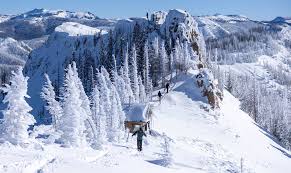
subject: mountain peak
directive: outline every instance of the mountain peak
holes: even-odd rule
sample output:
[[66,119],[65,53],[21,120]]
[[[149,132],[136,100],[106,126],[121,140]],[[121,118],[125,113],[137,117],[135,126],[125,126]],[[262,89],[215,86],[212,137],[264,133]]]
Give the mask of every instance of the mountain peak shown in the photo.
[[287,23],[291,24],[291,17],[283,17],[279,16],[277,17],[270,22],[277,23]]
[[216,13],[217,14],[207,16],[203,16],[211,20],[213,20],[219,22],[240,22],[249,21],[250,19],[243,15],[224,15]]
[[90,20],[98,18],[93,13],[87,12],[74,12],[63,10],[49,10],[42,8],[36,8],[32,10],[21,14],[20,15],[16,15],[13,19],[28,19],[33,18],[50,17],[67,18],[87,19]]
[[48,12],[50,10],[47,10],[43,8],[36,8],[34,9],[25,13],[29,14],[36,14]]

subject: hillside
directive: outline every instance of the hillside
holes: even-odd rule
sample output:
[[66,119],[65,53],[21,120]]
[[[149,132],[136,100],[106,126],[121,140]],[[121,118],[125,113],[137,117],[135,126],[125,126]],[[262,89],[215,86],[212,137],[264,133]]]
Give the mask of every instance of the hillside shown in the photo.
[[16,67],[23,66],[24,66],[25,63],[32,48],[25,43],[21,41],[18,41],[12,38],[0,38],[0,79],[1,77],[0,84],[8,83],[8,82],[11,71],[16,69]]
[[[153,116],[154,114],[152,135],[149,134],[145,141],[144,151],[140,153],[137,152],[135,146],[135,137],[129,137],[128,143],[125,138],[119,143],[107,144],[104,150],[100,151],[85,148],[81,149],[63,148],[57,145],[50,145],[36,144],[26,149],[21,148],[8,145],[1,145],[0,156],[1,161],[0,166],[6,172],[38,172],[49,173],[53,172],[58,173],[69,171],[73,173],[86,172],[96,172],[96,170],[104,172],[135,172],[138,170],[145,172],[241,172],[239,171],[261,173],[278,172],[287,173],[290,168],[290,153],[274,142],[270,135],[254,123],[252,119],[245,113],[239,109],[239,101],[226,91],[221,112],[217,111],[212,111],[208,112],[201,108],[206,104],[204,99],[196,95],[199,90],[195,85],[194,75],[197,71],[192,71],[187,75],[179,76],[170,93],[164,96],[161,104],[154,102]],[[168,149],[165,148],[164,143],[165,138],[168,142]]]
[[258,21],[254,21],[244,16],[238,15],[226,15],[216,14],[218,15],[208,16],[198,16],[194,18],[197,20],[200,31],[203,33],[205,39],[217,39],[222,38],[234,33],[241,33],[248,32],[250,29],[264,26],[264,24]]
[[[157,49],[170,42],[175,42],[176,39],[181,41],[181,44],[190,44],[193,53],[194,51],[202,57],[205,53],[205,45],[204,40],[198,29],[197,24],[189,14],[180,10],[170,10],[165,19],[164,23],[156,25],[154,21],[149,21],[143,18],[138,18],[118,21],[114,31],[100,29],[73,22],[67,22],[57,27],[53,33],[49,37],[45,44],[31,52],[30,57],[25,64],[24,71],[26,75],[30,77],[29,82],[29,90],[28,92],[31,97],[28,101],[34,107],[33,114],[40,123],[43,121],[40,117],[43,112],[43,106],[45,105],[39,95],[44,79],[43,74],[47,73],[50,77],[54,85],[59,89],[62,85],[64,70],[71,61],[76,61],[78,67],[81,72],[80,77],[85,87],[89,79],[87,79],[90,65],[96,74],[96,67],[105,66],[114,66],[113,61],[107,62],[114,57],[116,62],[115,66],[120,67],[124,59],[125,49],[132,47],[134,43],[136,48],[140,74],[143,75],[140,67],[144,63],[144,59],[142,59],[144,46],[147,41],[149,45],[149,60],[152,68],[158,68],[159,63],[156,56],[153,52]],[[156,84],[160,77],[159,70],[155,70],[156,76],[152,81]],[[133,43],[130,39],[133,32],[136,32],[135,41]],[[172,44],[172,48],[168,47],[167,51],[172,51],[174,44]],[[197,57],[197,55],[191,54],[191,58]],[[131,55],[131,48],[127,54]],[[91,92],[90,87],[86,92]],[[120,38],[126,38],[122,42]],[[168,60],[164,60],[168,63]]]
[[[169,172],[207,172],[288,173],[291,168],[291,89],[291,28],[288,17],[279,17],[271,21],[255,21],[241,15],[222,15],[192,16],[189,12],[178,9],[154,12],[143,17],[133,17],[126,19],[102,19],[89,12],[75,12],[60,10],[35,9],[18,15],[0,15],[0,84],[10,84],[1,87],[0,104],[0,172],[14,173],[91,172],[150,172],[154,173]],[[132,104],[148,109],[144,114],[149,116],[151,130],[147,131],[149,123],[142,120],[135,122],[127,122],[128,110]],[[136,151],[136,139],[128,131],[144,128],[147,136],[143,142],[143,152]],[[170,84],[171,93],[165,94],[165,87]],[[159,91],[163,93],[161,103],[158,97]],[[10,72],[20,67],[24,67],[14,73]]]
[[42,37],[51,34],[55,28],[65,22],[76,22],[96,27],[112,27],[116,21],[108,19],[101,19],[91,13],[87,12],[73,12],[61,10],[52,11],[43,9],[35,9],[25,13],[9,17],[9,18],[2,17],[0,24],[0,37],[11,37],[18,40],[27,40]]

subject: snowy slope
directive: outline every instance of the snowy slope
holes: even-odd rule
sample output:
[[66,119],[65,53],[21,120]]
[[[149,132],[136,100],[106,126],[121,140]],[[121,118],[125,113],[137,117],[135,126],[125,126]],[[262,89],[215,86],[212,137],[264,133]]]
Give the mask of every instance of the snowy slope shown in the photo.
[[[43,74],[47,72],[55,86],[58,81],[60,87],[62,85],[63,77],[63,71],[71,61],[75,61],[79,64],[88,62],[91,66],[99,65],[99,56],[101,41],[106,45],[109,35],[106,30],[88,26],[74,22],[67,22],[55,28],[55,30],[49,37],[45,44],[32,52],[28,60],[25,65],[24,71],[26,75],[30,77],[29,82],[29,90],[28,92],[31,97],[28,101],[34,107],[33,114],[39,123],[42,123],[38,115],[42,110],[44,105],[39,95],[43,82]],[[132,18],[125,20],[119,20],[116,25],[114,30],[115,34],[120,33],[120,37],[116,36],[116,42],[121,38],[132,38],[132,31],[136,23],[139,23],[142,29],[146,29],[150,26],[154,28],[148,32],[148,41],[157,37],[165,41],[165,38],[180,39],[196,45],[195,47],[203,56],[205,53],[205,45],[204,40],[198,29],[198,25],[190,14],[181,10],[170,10],[165,17],[164,23],[156,26],[155,22],[150,22],[144,18]],[[117,44],[116,47],[120,50],[122,45]],[[125,42],[131,43],[132,40],[126,40]]]
[[[56,145],[37,145],[23,149],[5,144],[0,146],[0,168],[1,172],[25,172],[60,173],[67,172],[76,173],[83,172],[92,173],[98,171],[103,173],[116,172],[124,173],[135,172],[147,172],[156,173],[167,172],[172,173],[209,172],[238,172],[242,171],[245,172],[268,173],[287,173],[291,168],[291,155],[270,138],[269,134],[255,124],[251,118],[245,113],[239,109],[239,101],[232,96],[226,91],[221,112],[217,111],[212,111],[208,112],[203,109],[205,105],[206,99],[200,96],[199,89],[194,85],[195,81],[194,78],[195,71],[191,71],[188,75],[180,76],[173,87],[173,91],[164,96],[161,104],[155,102],[153,111],[154,117],[152,121],[153,127],[153,133],[147,137],[144,143],[144,150],[141,154],[136,151],[135,137],[129,137],[127,143],[125,139],[119,143],[112,144],[108,144],[103,151],[94,151],[90,149],[83,149],[63,148]],[[165,137],[169,142],[169,152],[165,153],[163,145]]]
[[245,32],[252,28],[263,26],[263,24],[259,22],[251,20],[244,16],[240,15],[224,15],[216,14],[218,15],[208,16],[199,16],[195,17],[198,23],[199,29],[203,34],[205,39],[209,39],[210,38],[212,39],[224,37],[232,33]]
[[[37,116],[37,112],[41,109],[43,105],[39,93],[40,93],[44,78],[44,73],[48,74],[53,82],[54,83],[59,80],[61,82],[63,81],[64,71],[68,64],[73,58],[84,59],[89,57],[80,57],[81,55],[83,56],[85,51],[91,51],[94,56],[98,55],[98,49],[94,45],[94,35],[98,34],[102,35],[108,32],[104,31],[77,23],[72,22],[68,22],[64,23],[56,28],[54,33],[50,35],[46,43],[31,53],[30,57],[25,65],[24,72],[30,77],[29,82],[29,93],[32,98],[27,101],[34,107],[33,114]],[[77,50],[76,47],[77,42],[80,42],[80,46]],[[38,121],[39,117],[35,117]]]
[[12,38],[0,38],[0,64],[15,65],[24,65],[29,53],[30,53],[31,49],[29,46],[24,43],[20,41],[15,40]]
[[100,32],[100,30],[87,26],[72,22],[68,22],[61,25],[55,29],[55,32],[60,33],[65,33],[69,35],[67,36],[71,36],[86,35],[93,35],[99,32]]
[[3,22],[4,22],[10,19],[11,16],[7,15],[1,15],[0,13],[0,23]]

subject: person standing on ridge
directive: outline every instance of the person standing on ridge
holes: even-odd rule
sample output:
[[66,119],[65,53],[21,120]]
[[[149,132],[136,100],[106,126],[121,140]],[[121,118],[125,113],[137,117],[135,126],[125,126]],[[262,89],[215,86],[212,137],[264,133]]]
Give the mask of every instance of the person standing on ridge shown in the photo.
[[161,104],[161,101],[162,95],[160,91],[158,93],[159,101]]
[[144,132],[141,126],[140,129],[134,132],[132,136],[138,135],[137,136],[137,147],[138,151],[142,151],[142,146],[143,136],[146,136],[147,138],[147,136]]
[[166,83],[166,93],[170,92],[169,91],[169,88],[170,84],[168,83]]

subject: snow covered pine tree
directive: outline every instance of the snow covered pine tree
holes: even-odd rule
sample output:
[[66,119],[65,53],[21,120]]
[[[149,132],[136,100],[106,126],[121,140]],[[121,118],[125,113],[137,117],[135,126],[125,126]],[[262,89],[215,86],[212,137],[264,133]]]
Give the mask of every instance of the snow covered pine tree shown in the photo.
[[0,137],[1,138],[15,145],[21,145],[26,144],[30,142],[28,131],[29,126],[34,124],[36,122],[33,116],[29,113],[32,109],[28,104],[25,99],[30,97],[27,94],[27,83],[28,77],[24,77],[22,72],[22,68],[18,68],[15,72],[12,72],[12,76],[11,78],[10,85],[6,84],[4,88],[0,88],[6,93],[7,93],[2,103],[7,103],[7,107],[3,111],[4,119],[3,123],[0,128],[1,132]]

